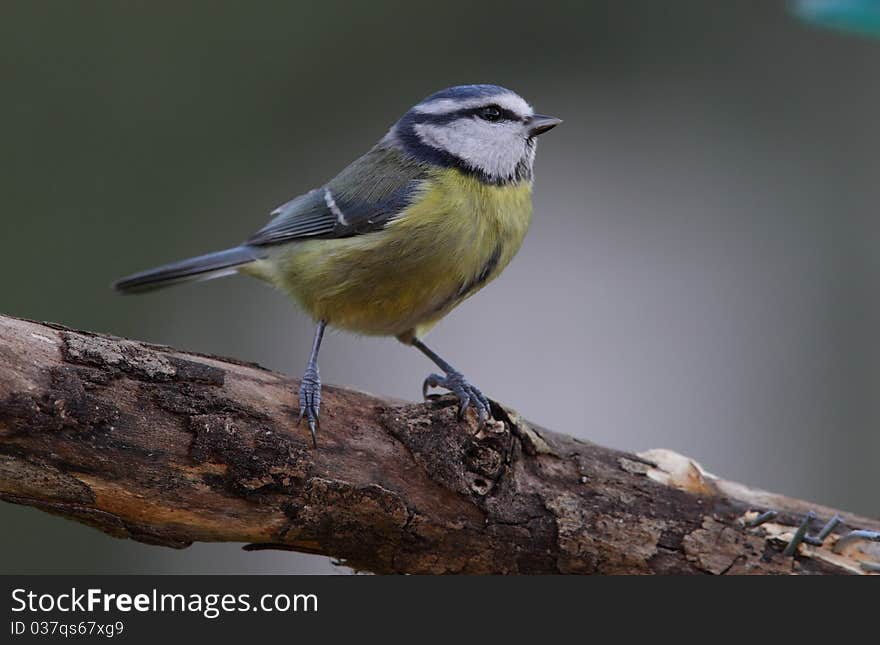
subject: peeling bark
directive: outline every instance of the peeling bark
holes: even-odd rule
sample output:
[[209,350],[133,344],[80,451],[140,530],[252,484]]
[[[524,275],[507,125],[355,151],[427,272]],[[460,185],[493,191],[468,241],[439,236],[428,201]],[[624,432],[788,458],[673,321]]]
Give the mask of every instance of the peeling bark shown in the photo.
[[[496,421],[479,430],[472,416],[457,422],[454,402],[448,396],[417,405],[326,386],[318,449],[312,449],[307,431],[295,425],[297,382],[251,364],[7,317],[0,317],[0,500],[31,506],[85,523],[115,536],[181,549],[196,541],[248,542],[251,548],[281,548],[332,556],[357,569],[381,573],[697,573],[718,574],[865,573],[859,562],[878,557],[873,545],[859,542],[836,554],[832,549],[840,536],[853,528],[879,530],[880,522],[842,513],[844,521],[822,546],[801,545],[793,558],[781,555],[807,508],[814,508],[823,522],[836,511],[750,489],[709,475],[693,461],[663,450],[633,456],[536,427],[500,404],[492,404]],[[773,521],[751,529],[745,522],[770,506],[780,512]]]

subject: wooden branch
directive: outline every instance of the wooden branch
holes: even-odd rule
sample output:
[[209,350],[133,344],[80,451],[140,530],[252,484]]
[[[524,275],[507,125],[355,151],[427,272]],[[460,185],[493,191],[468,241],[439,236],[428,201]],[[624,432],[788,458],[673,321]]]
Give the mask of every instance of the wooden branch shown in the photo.
[[[86,523],[112,535],[170,547],[185,547],[195,541],[252,542],[251,548],[283,548],[332,556],[358,569],[382,573],[865,573],[860,561],[879,559],[869,543],[837,544],[840,535],[854,528],[880,530],[880,522],[840,512],[845,520],[822,546],[800,545],[792,558],[781,553],[808,509],[818,512],[814,530],[837,511],[750,489],[708,475],[693,461],[663,450],[633,456],[541,429],[495,404],[497,422],[479,431],[472,416],[458,423],[453,400],[445,397],[422,404],[401,403],[335,387],[325,387],[318,449],[311,448],[307,429],[295,425],[297,382],[254,365],[45,324],[0,316],[0,497]],[[767,508],[780,511],[776,519],[751,529],[745,522]]]

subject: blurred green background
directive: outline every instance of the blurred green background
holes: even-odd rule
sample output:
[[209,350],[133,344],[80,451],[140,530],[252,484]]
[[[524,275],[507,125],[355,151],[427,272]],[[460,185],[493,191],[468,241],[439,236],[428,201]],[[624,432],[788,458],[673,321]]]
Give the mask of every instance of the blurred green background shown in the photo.
[[[299,375],[311,344],[311,322],[263,284],[239,277],[137,297],[116,296],[109,282],[129,272],[236,243],[264,223],[271,208],[329,178],[378,139],[411,104],[447,85],[477,82],[501,83],[523,94],[540,111],[564,117],[565,124],[541,140],[536,167],[536,218],[524,248],[502,278],[432,331],[431,342],[487,393],[544,425],[623,449],[671,448],[698,459],[711,471],[750,484],[868,514],[880,515],[877,489],[880,286],[877,157],[880,147],[880,43],[799,23],[779,1],[388,2],[5,2],[0,4],[0,128],[0,312],[257,361]],[[33,510],[0,504],[0,569],[4,572],[341,572],[327,559],[280,552],[243,553],[237,545],[198,545],[180,552],[123,541]],[[414,400],[431,364],[394,341],[333,334],[325,339],[321,364],[324,381]]]

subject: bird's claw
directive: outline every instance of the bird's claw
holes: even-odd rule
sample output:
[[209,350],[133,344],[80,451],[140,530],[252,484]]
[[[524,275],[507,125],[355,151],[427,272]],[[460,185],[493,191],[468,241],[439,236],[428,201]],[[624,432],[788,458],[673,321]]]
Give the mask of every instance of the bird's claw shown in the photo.
[[305,418],[307,419],[313,442],[314,447],[317,447],[316,429],[318,425],[321,399],[321,383],[318,368],[309,366],[303,376],[299,391],[299,413],[298,424]]
[[477,388],[468,382],[461,373],[454,371],[448,373],[444,376],[434,373],[430,374],[423,383],[423,398],[427,398],[428,389],[438,387],[446,389],[456,395],[459,401],[458,419],[462,420],[468,408],[472,405],[476,409],[480,426],[484,425],[491,415],[491,408],[488,398]]

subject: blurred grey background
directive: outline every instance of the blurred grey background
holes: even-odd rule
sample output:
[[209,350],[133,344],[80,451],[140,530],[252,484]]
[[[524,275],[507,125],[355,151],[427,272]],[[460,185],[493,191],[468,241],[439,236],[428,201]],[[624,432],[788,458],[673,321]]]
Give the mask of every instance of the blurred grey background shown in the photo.
[[[536,168],[536,219],[523,249],[501,279],[456,311],[429,336],[432,344],[486,391],[542,425],[623,449],[671,448],[688,455],[727,478],[872,515],[880,514],[877,486],[880,283],[877,158],[880,147],[880,42],[805,26],[772,1],[443,2],[324,2],[317,3],[5,2],[0,7],[0,214],[0,312],[261,362],[283,372],[300,374],[311,343],[312,323],[281,296],[256,281],[238,277],[136,297],[117,297],[108,284],[125,273],[236,243],[265,222],[270,208],[326,180],[371,145],[411,104],[443,86],[474,82],[499,83],[521,92],[540,111],[562,116],[566,124],[541,139]],[[327,559],[279,552],[243,553],[237,545],[198,545],[180,552],[123,541],[31,509],[0,505],[0,572],[343,572]],[[415,400],[431,364],[395,341],[333,333],[325,339],[321,364],[324,381]]]

